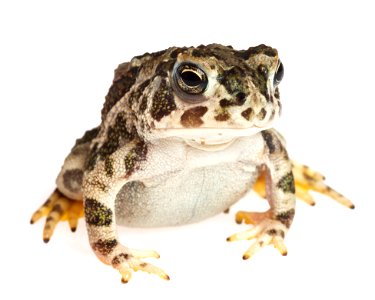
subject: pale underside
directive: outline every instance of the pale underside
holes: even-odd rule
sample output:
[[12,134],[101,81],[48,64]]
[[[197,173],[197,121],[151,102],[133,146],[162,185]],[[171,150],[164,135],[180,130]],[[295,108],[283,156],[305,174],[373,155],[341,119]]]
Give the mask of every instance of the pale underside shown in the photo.
[[201,168],[190,171],[182,171],[175,174],[168,174],[156,178],[146,186],[140,181],[129,182],[122,188],[116,199],[116,219],[118,224],[129,226],[140,227],[173,226],[196,222],[221,213],[243,197],[246,192],[250,190],[256,178],[257,173],[256,168],[247,166],[246,170],[239,164],[224,164],[216,166]]
[[[122,225],[140,227],[171,226],[196,222],[215,215],[221,213],[239,200],[250,190],[258,175],[259,153],[252,155],[256,149],[260,150],[262,142],[259,137],[239,138],[229,143],[227,147],[218,151],[206,151],[188,146],[184,142],[171,139],[163,140],[151,147],[151,152],[143,171],[139,170],[140,179],[126,183],[117,196],[116,203],[116,222]],[[155,166],[150,171],[146,166]]]

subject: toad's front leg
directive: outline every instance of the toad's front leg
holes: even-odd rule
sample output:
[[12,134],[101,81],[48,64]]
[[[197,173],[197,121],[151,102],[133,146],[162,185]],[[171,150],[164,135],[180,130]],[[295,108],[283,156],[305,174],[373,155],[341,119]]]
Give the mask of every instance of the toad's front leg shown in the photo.
[[142,142],[137,142],[117,151],[104,159],[94,163],[94,167],[90,170],[86,172],[83,185],[84,205],[84,211],[90,244],[93,250],[99,259],[106,264],[111,265],[121,273],[123,283],[127,283],[131,277],[132,271],[137,271],[139,270],[155,274],[169,281],[169,277],[163,270],[141,260],[148,257],[159,258],[159,254],[153,250],[144,251],[136,250],[125,247],[119,241],[116,228],[115,203],[115,199],[118,192],[127,181],[131,180],[139,165],[144,158],[147,152],[147,146]]
[[284,238],[292,222],[295,211],[295,189],[291,162],[288,157],[287,152],[279,140],[277,135],[270,130],[266,130],[261,133],[264,145],[264,159],[263,163],[266,167],[266,196],[271,208],[266,212],[262,213],[240,212],[236,214],[236,222],[241,223],[244,219],[245,222],[254,226],[250,230],[232,235],[226,240],[230,241],[256,239],[255,241],[242,257],[247,260],[262,248],[268,245],[272,245],[279,250],[282,255],[287,255],[287,250],[284,242]]

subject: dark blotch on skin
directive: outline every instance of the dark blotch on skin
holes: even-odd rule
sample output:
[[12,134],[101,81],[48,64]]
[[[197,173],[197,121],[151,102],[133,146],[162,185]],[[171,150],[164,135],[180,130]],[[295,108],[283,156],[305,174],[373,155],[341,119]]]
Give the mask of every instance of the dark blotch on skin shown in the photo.
[[80,191],[81,189],[83,177],[83,170],[79,169],[74,169],[70,170],[67,170],[63,175],[63,183],[65,187],[66,188],[70,191],[74,193],[76,193]]
[[99,144],[95,143],[92,148],[89,154],[85,163],[85,166],[88,171],[93,170],[96,163],[97,159],[99,156],[99,152],[97,151],[98,147],[98,145]]
[[[96,143],[90,152],[87,160],[86,165],[87,170],[91,171],[95,166],[96,162],[98,158],[102,159],[106,159],[120,147],[120,141],[129,142],[134,138],[134,132],[129,132],[126,127],[126,121],[123,113],[119,113],[116,118],[114,125],[108,128],[107,135],[107,139],[99,149]],[[109,163],[106,167],[110,174],[111,171]]]
[[163,117],[168,115],[173,111],[176,109],[176,103],[175,105],[172,89],[167,85],[167,83],[165,79],[163,79],[160,84],[159,88],[158,89],[155,93],[152,100],[151,112],[151,116],[158,121],[160,121]]
[[244,104],[246,100],[246,94],[242,92],[237,92],[234,97],[229,100],[225,98],[220,100],[219,104],[220,104],[221,107],[226,108],[224,107],[235,106],[240,106]]
[[279,236],[283,238],[285,237],[285,234],[283,230],[282,230],[271,229],[266,232],[266,233],[271,236]]
[[134,132],[129,132],[126,127],[126,121],[124,115],[121,113],[119,113],[116,118],[115,123],[112,127],[109,127],[107,134],[107,139],[99,149],[99,154],[101,158],[105,159],[117,150],[118,150],[121,138],[126,141],[124,142],[128,142],[132,140],[134,136]]
[[109,157],[108,156],[105,160],[104,166],[105,170],[107,176],[112,177],[114,172],[113,159]]
[[233,105],[231,101],[225,98],[223,99],[221,99],[219,103],[221,107],[225,108],[226,107]]
[[106,99],[102,111],[102,120],[104,120],[106,116],[113,106],[128,92],[135,82],[139,71],[139,67],[133,67],[125,72],[120,70],[116,70],[116,73],[121,73],[120,77],[115,79],[105,99]]
[[[142,96],[145,89],[150,83],[150,79],[147,79],[137,87],[138,88],[134,90],[130,93],[129,98],[129,105],[131,108],[133,104],[136,103],[137,103],[143,99]],[[142,111],[145,110],[145,107],[143,110],[141,109]]]
[[118,243],[116,239],[104,240],[100,239],[92,245],[93,250],[99,253],[104,256],[106,256],[112,252],[114,248],[118,245]]
[[259,120],[264,120],[264,119],[266,115],[266,111],[263,107],[260,112],[259,112],[257,116]]
[[180,121],[183,126],[187,128],[194,128],[198,127],[204,123],[201,119],[204,115],[207,112],[208,108],[204,106],[197,106],[199,107],[194,107],[184,112],[184,113],[181,117],[181,121]]
[[291,210],[281,213],[280,213],[276,216],[276,220],[280,221],[283,224],[288,228],[290,227],[294,217],[295,213],[295,209],[289,209]]
[[219,101],[221,107],[227,107],[233,105],[232,102],[225,98],[223,99],[221,99],[220,102]]
[[119,265],[123,262],[129,259],[129,255],[127,254],[122,253],[114,257],[111,263],[113,267],[114,266],[115,267]]
[[159,76],[166,77],[168,76],[168,72],[170,72],[173,68],[174,65],[176,61],[176,59],[170,59],[172,60],[163,61],[157,66],[154,73],[155,73],[155,76]]
[[274,96],[276,99],[280,99],[279,89],[277,86],[274,92]]
[[224,111],[222,112],[221,112],[215,116],[215,120],[220,121],[225,121],[229,119],[230,117],[230,116],[229,112],[225,111]]
[[271,229],[266,232],[266,233],[271,236],[273,236],[277,235],[277,231],[275,229]]
[[249,108],[247,109],[243,111],[242,111],[241,115],[247,120],[250,121],[253,117],[254,113],[252,108]]
[[236,97],[237,106],[238,105],[243,105],[245,103],[246,99],[246,94],[242,92],[238,92],[240,93],[237,93],[235,97]]
[[126,170],[126,175],[127,177],[131,175],[137,168],[138,167],[140,162],[145,160],[147,155],[147,146],[145,142],[143,141],[139,141],[134,148],[130,150],[127,154],[124,159],[124,162]]
[[274,143],[273,136],[269,131],[266,130],[261,132],[263,138],[266,143],[267,147],[268,147],[269,151],[270,154],[274,153],[276,149],[276,147]]
[[146,100],[148,100],[146,96],[143,96],[141,100],[141,102],[139,108],[140,112],[144,112],[147,108],[148,101]]
[[54,212],[60,215],[62,215],[63,211],[63,210],[60,204],[55,204],[57,205],[54,205],[51,211],[51,213]]
[[112,223],[113,215],[112,210],[108,208],[104,205],[94,199],[89,198],[84,201],[84,206],[86,223],[90,225],[101,226],[110,226]]
[[232,95],[240,93],[244,93],[243,92],[244,85],[241,79],[245,76],[244,72],[241,68],[237,67],[233,67],[232,69],[226,70],[222,73],[218,75],[217,79],[219,83],[223,85],[228,92],[228,93]]
[[295,187],[293,174],[294,173],[290,172],[289,173],[283,176],[278,183],[277,186],[279,188],[285,193],[295,193]]
[[265,97],[267,102],[271,102],[272,100],[272,96],[268,93],[267,89],[264,94]]

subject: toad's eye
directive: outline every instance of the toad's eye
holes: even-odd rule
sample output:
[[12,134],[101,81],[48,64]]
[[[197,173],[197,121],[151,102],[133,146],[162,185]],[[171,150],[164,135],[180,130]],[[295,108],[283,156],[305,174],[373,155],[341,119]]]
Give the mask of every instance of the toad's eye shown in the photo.
[[274,86],[276,86],[280,83],[283,78],[284,74],[284,68],[282,63],[280,61],[280,63],[276,72],[274,76]]
[[179,65],[175,71],[174,78],[179,88],[184,92],[191,95],[197,95],[201,94],[206,90],[208,83],[207,76],[203,70],[196,65],[191,63],[184,63]]

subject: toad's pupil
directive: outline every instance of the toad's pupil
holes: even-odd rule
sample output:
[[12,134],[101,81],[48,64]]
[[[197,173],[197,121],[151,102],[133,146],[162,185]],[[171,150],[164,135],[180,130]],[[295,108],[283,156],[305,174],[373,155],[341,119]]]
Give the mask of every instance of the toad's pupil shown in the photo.
[[183,70],[180,75],[181,78],[186,85],[191,87],[195,87],[202,83],[202,78],[195,72],[191,70]]

